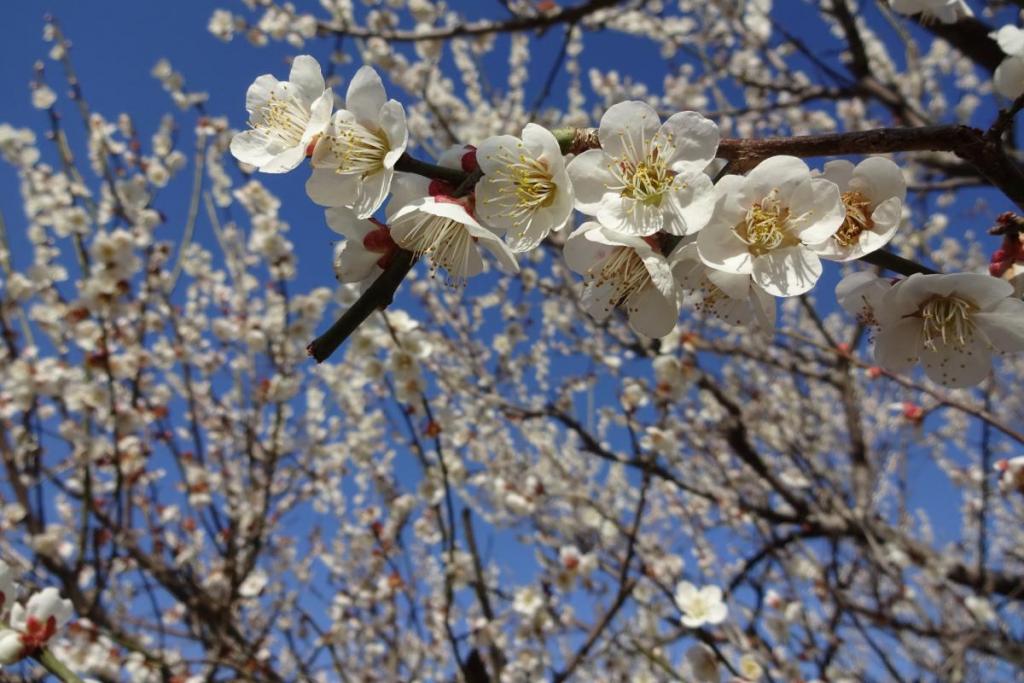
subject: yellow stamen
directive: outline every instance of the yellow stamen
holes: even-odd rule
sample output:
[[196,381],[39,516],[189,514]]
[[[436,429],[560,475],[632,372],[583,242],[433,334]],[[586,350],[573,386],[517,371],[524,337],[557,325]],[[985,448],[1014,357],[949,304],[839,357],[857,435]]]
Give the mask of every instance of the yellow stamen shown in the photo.
[[871,201],[861,193],[856,191],[850,191],[842,194],[842,200],[846,210],[846,218],[840,228],[833,236],[836,242],[845,247],[852,246],[858,242],[860,234],[873,228],[874,224],[871,214]]
[[970,315],[976,310],[976,306],[956,296],[937,296],[926,302],[917,313],[923,320],[923,330],[924,346],[933,351],[938,350],[938,341],[944,346],[952,346],[957,349],[962,349],[973,340],[975,326]]

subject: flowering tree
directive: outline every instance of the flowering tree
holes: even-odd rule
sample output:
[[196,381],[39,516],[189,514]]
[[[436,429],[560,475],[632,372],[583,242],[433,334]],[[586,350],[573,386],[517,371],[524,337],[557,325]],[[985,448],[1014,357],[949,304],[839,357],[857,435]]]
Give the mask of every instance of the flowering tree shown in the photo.
[[[1020,456],[1024,335],[1023,163],[1016,145],[1014,116],[1024,104],[1024,41],[1012,3],[998,0],[702,0],[509,1],[459,12],[434,0],[292,3],[248,0],[209,19],[215,37],[294,46],[290,71],[232,84],[247,109],[215,114],[167,61],[153,71],[180,110],[153,132],[92,109],[62,30],[52,18],[44,26],[53,67],[39,68],[31,91],[47,133],[0,124],[0,154],[18,173],[23,204],[0,231],[0,454],[7,477],[0,487],[0,663],[11,680],[182,681],[753,681],[1010,680],[1024,665],[1024,457]],[[302,236],[335,230],[334,281],[296,292],[295,234],[274,187],[283,172],[304,174],[309,200],[325,208],[323,226],[305,226]],[[658,47],[665,62],[656,88],[587,64],[588,55],[627,40]],[[160,191],[174,182],[191,188],[180,231],[169,226]],[[533,47],[557,42],[553,64],[537,64]],[[83,123],[88,137],[83,150],[69,143],[68,127]]]

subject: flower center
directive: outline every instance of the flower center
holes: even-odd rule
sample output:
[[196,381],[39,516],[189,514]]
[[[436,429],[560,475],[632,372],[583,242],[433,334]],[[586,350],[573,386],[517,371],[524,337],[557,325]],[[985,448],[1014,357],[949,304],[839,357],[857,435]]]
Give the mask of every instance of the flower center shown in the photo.
[[845,248],[857,243],[861,233],[869,231],[875,226],[871,216],[871,209],[870,200],[861,193],[856,191],[842,193],[841,197],[846,210],[846,217],[840,228],[833,236],[836,242]]
[[944,346],[952,346],[957,349],[962,349],[972,341],[974,325],[970,315],[977,309],[974,305],[956,296],[941,296],[928,300],[918,313],[923,320],[924,347],[936,352],[939,342]]
[[249,122],[250,127],[264,132],[276,138],[286,146],[291,147],[300,144],[310,118],[310,111],[308,107],[290,92],[283,99],[275,93],[271,93],[269,101],[258,114],[258,118],[252,118]]
[[489,200],[506,209],[514,217],[517,224],[528,218],[536,210],[550,206],[555,201],[557,188],[546,161],[532,158],[522,154],[515,156],[510,150],[502,149],[498,160],[504,164],[495,174],[501,182],[497,196]]
[[733,231],[748,247],[750,252],[755,256],[764,254],[781,246],[788,246],[796,243],[796,240],[786,233],[786,226],[790,213],[788,207],[783,206],[778,197],[778,190],[774,189],[763,200],[752,205],[744,221],[736,226]]
[[[648,269],[634,249],[625,246],[615,248],[611,254],[602,262],[592,267],[587,274],[591,280],[591,285],[597,287],[609,284],[613,286],[613,294],[609,299],[609,307],[621,306],[628,303],[633,296],[641,291],[652,282]],[[635,306],[629,306],[629,310],[635,310]]]
[[446,284],[452,287],[464,286],[466,279],[465,274],[469,269],[469,261],[472,250],[476,249],[476,241],[463,224],[451,219],[422,212],[414,212],[396,221],[395,226],[411,221],[412,227],[402,238],[401,246],[413,252],[416,257],[430,256],[432,278],[438,267],[442,268],[447,274]]
[[671,187],[676,176],[669,168],[658,147],[653,146],[641,157],[641,161],[632,161],[641,155],[630,155],[621,159],[612,165],[611,170],[619,183],[619,189],[621,197],[634,199],[643,204],[653,206],[660,206],[663,196]]
[[335,134],[328,138],[330,149],[338,165],[335,171],[340,174],[360,174],[365,177],[383,169],[384,158],[390,150],[390,145],[387,137],[383,130],[372,130],[355,121],[349,121],[336,128]]

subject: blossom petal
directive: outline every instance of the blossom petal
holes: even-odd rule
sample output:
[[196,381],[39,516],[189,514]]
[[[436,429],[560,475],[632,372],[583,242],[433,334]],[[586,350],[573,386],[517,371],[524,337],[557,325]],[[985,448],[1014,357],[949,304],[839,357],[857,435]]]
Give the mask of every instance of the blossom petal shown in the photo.
[[777,188],[781,197],[786,200],[796,187],[806,181],[810,176],[809,168],[804,161],[796,157],[783,155],[769,158],[763,161],[750,171],[746,177],[741,190],[742,196],[740,203],[745,206],[749,206],[752,202],[761,200]]
[[267,173],[283,173],[294,169],[305,159],[305,150],[303,145],[297,146],[288,148],[273,156],[272,158],[260,165],[260,171]]
[[499,135],[486,138],[477,148],[477,162],[482,172],[486,175],[493,175],[507,165],[507,158],[516,159],[524,153],[524,145],[522,141],[511,135]]
[[898,198],[902,204],[906,197],[906,182],[902,171],[899,166],[889,159],[883,157],[873,156],[863,160],[857,166],[848,189],[860,192],[870,201],[872,205],[876,206],[892,198]]
[[650,338],[660,338],[670,333],[674,328],[678,319],[679,312],[674,296],[668,297],[654,287],[646,287],[627,301],[628,316],[630,327],[635,331]]
[[838,187],[835,183],[821,178],[815,178],[796,186],[790,197],[791,218],[788,223],[789,228],[804,244],[816,244],[828,239],[839,229],[845,218],[845,210]]
[[278,79],[274,76],[270,74],[265,74],[256,78],[254,82],[247,88],[245,109],[256,118],[263,120],[259,113],[270,103],[271,95],[275,91],[279,83]]
[[773,250],[763,255],[753,258],[751,274],[756,283],[772,296],[787,297],[802,294],[810,290],[821,276],[822,266],[820,259],[815,253],[803,246],[798,245]]
[[598,285],[588,283],[584,285],[580,298],[580,305],[596,320],[600,322],[607,319],[614,307],[612,299],[616,294],[617,288],[613,282],[604,282]]
[[821,173],[821,177],[831,181],[839,187],[841,191],[846,191],[853,177],[855,165],[846,159],[830,160],[825,164]]
[[326,222],[332,230],[350,240],[362,242],[366,235],[379,227],[368,220],[358,217],[356,213],[349,208],[340,206],[331,208],[325,211]]
[[483,247],[493,254],[503,272],[511,274],[518,273],[520,269],[515,257],[506,244],[491,232],[481,228],[482,233],[470,230],[471,234],[477,238],[479,246]]
[[324,132],[330,122],[334,103],[334,94],[329,90],[324,90],[320,97],[316,98],[313,102],[310,109],[310,119],[303,137],[303,142],[307,144],[316,136]]
[[732,231],[731,227],[723,223],[717,223],[706,227],[697,234],[697,247],[701,260],[710,267],[729,272],[743,274],[748,274],[752,272],[753,260],[746,244]]
[[361,218],[368,218],[382,206],[388,194],[394,173],[393,169],[385,168],[377,172],[361,178],[355,175],[349,176],[358,180],[356,195],[352,207]]
[[669,153],[667,162],[672,171],[695,173],[702,172],[715,157],[720,140],[719,128],[714,122],[698,113],[691,111],[675,113],[662,124],[658,133],[658,141]]
[[905,318],[894,323],[883,325],[875,339],[874,359],[876,363],[890,372],[903,373],[910,369],[918,360],[923,349],[922,326],[920,319],[916,318]]
[[616,187],[617,181],[609,169],[610,160],[602,150],[595,149],[587,151],[577,156],[567,165],[566,169],[574,188],[576,209],[585,214],[595,216],[606,194],[610,192],[609,187]]
[[987,311],[975,313],[971,318],[993,346],[998,350],[1005,353],[1014,353],[1024,351],[1024,301],[1013,298],[1006,298]]
[[661,127],[660,119],[656,111],[649,105],[640,101],[633,100],[618,103],[612,106],[603,114],[599,125],[598,136],[603,152],[614,159],[625,159],[639,161],[645,158],[645,151]]
[[993,75],[993,86],[998,93],[1009,99],[1015,99],[1024,93],[1024,57],[1012,56],[1003,60],[996,69]]
[[389,100],[381,107],[379,124],[387,137],[391,149],[384,155],[383,164],[385,168],[392,169],[399,159],[406,151],[408,144],[408,129],[406,115],[403,105],[395,100]]
[[924,347],[921,352],[921,360],[926,374],[931,380],[951,388],[964,388],[974,386],[984,380],[991,370],[991,353],[987,345],[975,343],[959,347],[951,345],[942,345],[934,350]]
[[569,268],[573,271],[580,274],[587,274],[591,268],[609,256],[615,247],[592,239],[589,234],[600,229],[600,225],[594,222],[587,222],[580,226],[567,238],[563,251],[563,255]]
[[346,206],[350,207],[354,206],[359,189],[360,180],[358,176],[347,174],[339,174],[332,170],[324,168],[314,168],[312,173],[305,185],[306,193],[313,202],[321,206],[330,207]]
[[1003,26],[989,36],[995,39],[1002,51],[1009,56],[1020,56],[1024,57],[1024,30],[1010,24]]
[[640,236],[652,235],[666,227],[666,217],[661,207],[629,197],[619,197],[611,195],[606,195],[598,210],[596,215],[599,222],[608,228],[627,235]]
[[663,202],[663,209],[666,219],[664,230],[675,235],[685,235],[694,234],[708,224],[714,212],[717,199],[711,179],[705,173],[696,173],[691,175],[677,177]]
[[250,129],[239,133],[233,136],[230,143],[230,150],[233,156],[240,161],[258,168],[272,159],[275,155],[268,151],[270,143],[264,131],[259,129]]
[[326,86],[319,63],[315,58],[309,55],[300,55],[293,58],[288,81],[296,86],[303,102],[309,104],[324,94]]
[[345,109],[353,112],[360,123],[377,125],[379,122],[380,112],[386,101],[386,94],[381,78],[373,68],[367,65],[360,68],[353,77],[349,85],[346,96]]
[[535,123],[527,123],[522,132],[522,142],[534,157],[548,161],[550,170],[555,171],[560,166],[564,167],[564,160],[559,143],[551,131]]
[[381,254],[370,252],[354,241],[346,240],[340,243],[336,250],[334,260],[336,277],[342,282],[351,283],[362,282],[380,271],[378,264]]

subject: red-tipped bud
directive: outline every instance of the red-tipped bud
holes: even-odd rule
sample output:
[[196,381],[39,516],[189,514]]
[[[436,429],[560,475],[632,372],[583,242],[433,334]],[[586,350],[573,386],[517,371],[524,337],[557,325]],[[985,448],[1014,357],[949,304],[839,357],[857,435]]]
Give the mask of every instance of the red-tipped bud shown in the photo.
[[477,151],[475,147],[471,145],[466,146],[467,151],[461,156],[461,165],[463,172],[470,173],[477,171],[479,168],[476,155]]

